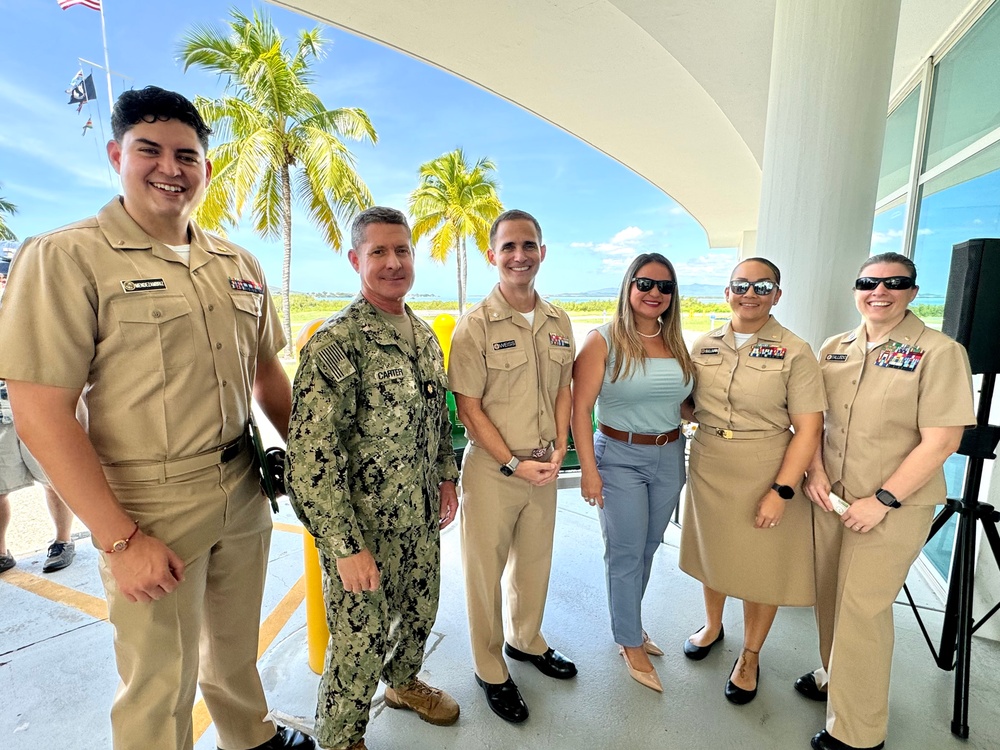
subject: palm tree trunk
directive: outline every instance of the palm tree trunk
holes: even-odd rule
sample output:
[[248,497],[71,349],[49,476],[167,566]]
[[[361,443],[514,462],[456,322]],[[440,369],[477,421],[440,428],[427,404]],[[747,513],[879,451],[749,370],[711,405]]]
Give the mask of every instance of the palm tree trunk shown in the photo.
[[463,265],[464,259],[462,255],[462,250],[460,238],[456,233],[455,242],[456,272],[457,278],[458,306],[459,317],[464,314],[465,305],[463,277]]
[[285,334],[287,340],[286,357],[290,359],[294,358],[294,345],[292,337],[290,301],[290,268],[292,248],[291,239],[291,224],[292,220],[290,176],[287,163],[281,169],[282,211],[282,228],[284,251],[282,273],[282,310]]
[[466,242],[466,238],[463,234],[459,239],[461,248],[460,252],[462,261],[461,266],[461,281],[460,279],[462,306],[461,313],[464,314],[465,306],[467,303],[467,266],[468,260]]

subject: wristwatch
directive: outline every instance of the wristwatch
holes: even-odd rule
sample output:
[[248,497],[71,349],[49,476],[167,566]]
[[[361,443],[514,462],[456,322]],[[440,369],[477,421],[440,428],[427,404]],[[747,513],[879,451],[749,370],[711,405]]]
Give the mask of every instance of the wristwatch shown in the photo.
[[499,467],[500,472],[505,476],[509,477],[513,475],[520,462],[516,456],[512,456],[509,462]]
[[115,541],[109,549],[103,551],[107,554],[124,552],[128,548],[129,543],[138,531],[139,529],[139,523],[134,521],[135,525],[128,537]]
[[791,486],[774,483],[771,488],[776,491],[779,497],[787,501],[792,499],[795,495],[795,491]]
[[875,497],[884,505],[890,508],[900,508],[901,504],[895,496],[889,491],[881,488],[875,493]]

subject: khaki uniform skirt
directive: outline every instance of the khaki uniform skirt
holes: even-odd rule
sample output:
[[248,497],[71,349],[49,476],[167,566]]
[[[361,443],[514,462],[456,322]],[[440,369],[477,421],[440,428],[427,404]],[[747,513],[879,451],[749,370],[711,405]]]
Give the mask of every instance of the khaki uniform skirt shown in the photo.
[[816,600],[812,532],[812,504],[797,484],[795,497],[787,503],[781,522],[774,528],[755,529],[754,523],[758,503],[774,482],[792,435],[789,431],[770,437],[748,440],[727,440],[700,428],[691,444],[688,481],[684,504],[680,553],[680,568],[710,588],[730,596],[757,603],[790,606],[812,606]]

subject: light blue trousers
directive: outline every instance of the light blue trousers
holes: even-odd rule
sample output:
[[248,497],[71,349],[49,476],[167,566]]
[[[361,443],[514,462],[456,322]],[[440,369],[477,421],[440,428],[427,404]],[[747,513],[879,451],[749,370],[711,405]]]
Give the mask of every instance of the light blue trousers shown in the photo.
[[611,625],[615,643],[632,648],[642,645],[641,603],[648,581],[654,555],[658,549],[669,521],[677,506],[684,479],[684,437],[665,446],[631,445],[609,438],[599,431],[594,436],[595,456],[603,485],[604,507],[599,514],[605,545],[605,564]]

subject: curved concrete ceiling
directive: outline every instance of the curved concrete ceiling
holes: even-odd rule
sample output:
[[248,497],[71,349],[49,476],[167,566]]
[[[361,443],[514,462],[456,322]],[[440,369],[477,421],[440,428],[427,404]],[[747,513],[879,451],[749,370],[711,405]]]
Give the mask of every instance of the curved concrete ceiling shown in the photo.
[[[274,3],[394,48],[457,75],[538,115],[625,165],[673,197],[703,226],[711,246],[736,246],[757,225],[775,0],[496,0],[492,2],[437,0],[386,3],[367,0],[270,0]],[[894,91],[906,81],[953,24],[975,0],[903,0],[892,86]]]

